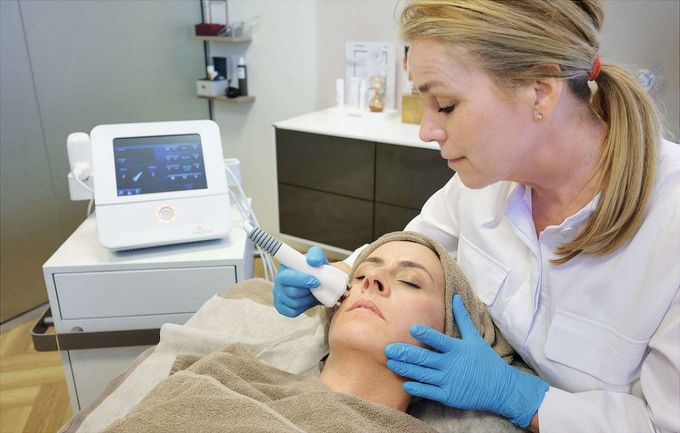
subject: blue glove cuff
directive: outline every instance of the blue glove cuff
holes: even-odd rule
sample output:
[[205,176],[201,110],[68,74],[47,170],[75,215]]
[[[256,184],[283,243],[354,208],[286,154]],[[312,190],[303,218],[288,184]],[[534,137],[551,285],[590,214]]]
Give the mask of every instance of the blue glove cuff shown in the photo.
[[538,410],[549,388],[549,384],[537,376],[529,375],[517,370],[518,375],[514,390],[510,394],[504,405],[506,409],[505,412],[512,423],[524,429],[529,425],[533,416]]

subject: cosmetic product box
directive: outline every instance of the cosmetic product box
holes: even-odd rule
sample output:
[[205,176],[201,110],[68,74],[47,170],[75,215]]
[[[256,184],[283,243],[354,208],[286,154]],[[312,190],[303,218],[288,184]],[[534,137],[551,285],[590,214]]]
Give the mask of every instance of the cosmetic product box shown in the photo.
[[224,96],[229,83],[227,79],[221,80],[208,80],[200,79],[196,81],[197,94],[198,96],[211,97]]
[[425,101],[420,95],[414,94],[406,94],[402,96],[402,123],[416,124],[420,124],[422,119],[425,107]]

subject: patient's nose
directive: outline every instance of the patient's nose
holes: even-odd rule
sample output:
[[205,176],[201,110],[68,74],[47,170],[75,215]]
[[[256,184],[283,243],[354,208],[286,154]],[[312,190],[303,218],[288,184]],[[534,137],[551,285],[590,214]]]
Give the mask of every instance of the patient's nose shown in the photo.
[[366,273],[364,280],[361,287],[363,293],[364,292],[373,290],[381,294],[386,296],[389,292],[389,286],[387,282],[382,273],[379,270],[375,269]]

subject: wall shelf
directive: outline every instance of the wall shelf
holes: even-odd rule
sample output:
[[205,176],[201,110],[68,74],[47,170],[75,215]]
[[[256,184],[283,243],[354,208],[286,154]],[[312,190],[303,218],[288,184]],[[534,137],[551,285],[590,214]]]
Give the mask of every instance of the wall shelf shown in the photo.
[[235,36],[237,37],[231,36],[227,37],[223,36],[194,36],[194,39],[208,42],[231,43],[240,43],[251,42],[252,38],[249,36]]
[[[204,36],[194,35],[194,40],[202,41],[203,45],[205,64],[206,66],[210,64],[210,47],[211,43],[228,44],[235,45],[245,43],[250,43],[252,39],[250,35],[246,36]],[[215,97],[209,97],[198,95],[196,96],[208,100],[209,115],[210,119],[213,120],[213,107],[214,101],[217,101],[233,105],[239,105],[251,103],[255,101],[255,96],[241,96],[234,98],[227,98],[225,94]]]
[[234,98],[228,98],[225,96],[210,97],[204,96],[197,96],[200,98],[211,100],[211,101],[215,100],[229,103],[233,103],[240,104],[247,103],[255,101],[255,96],[250,95],[246,96],[241,96]]

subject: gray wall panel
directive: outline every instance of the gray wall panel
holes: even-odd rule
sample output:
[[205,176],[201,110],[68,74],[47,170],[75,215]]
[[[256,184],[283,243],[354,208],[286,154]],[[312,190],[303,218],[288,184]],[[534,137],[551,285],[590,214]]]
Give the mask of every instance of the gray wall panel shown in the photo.
[[76,131],[88,132],[97,124],[132,122],[198,119],[208,117],[208,104],[195,96],[195,80],[203,74],[204,66],[202,42],[193,39],[193,24],[200,22],[200,3],[193,1],[166,2],[162,1],[49,1],[20,2],[32,66],[57,198],[67,231],[71,231],[83,220],[85,204],[69,201],[66,177],[68,170],[66,139],[69,133]]
[[2,251],[1,322],[47,300],[40,266],[85,217],[86,202],[70,202],[66,177],[68,170],[66,139],[69,133],[76,131],[89,132],[95,125],[107,123],[199,119],[208,117],[208,103],[195,96],[195,80],[204,73],[203,44],[193,38],[193,25],[200,22],[200,3],[196,1],[14,1],[1,0],[1,12],[2,146]]
[[58,245],[63,233],[52,186],[46,151],[39,118],[37,102],[32,80],[19,9],[18,1],[1,1],[0,7],[0,130],[0,321],[6,320],[47,301],[41,270],[42,263],[49,257]]

